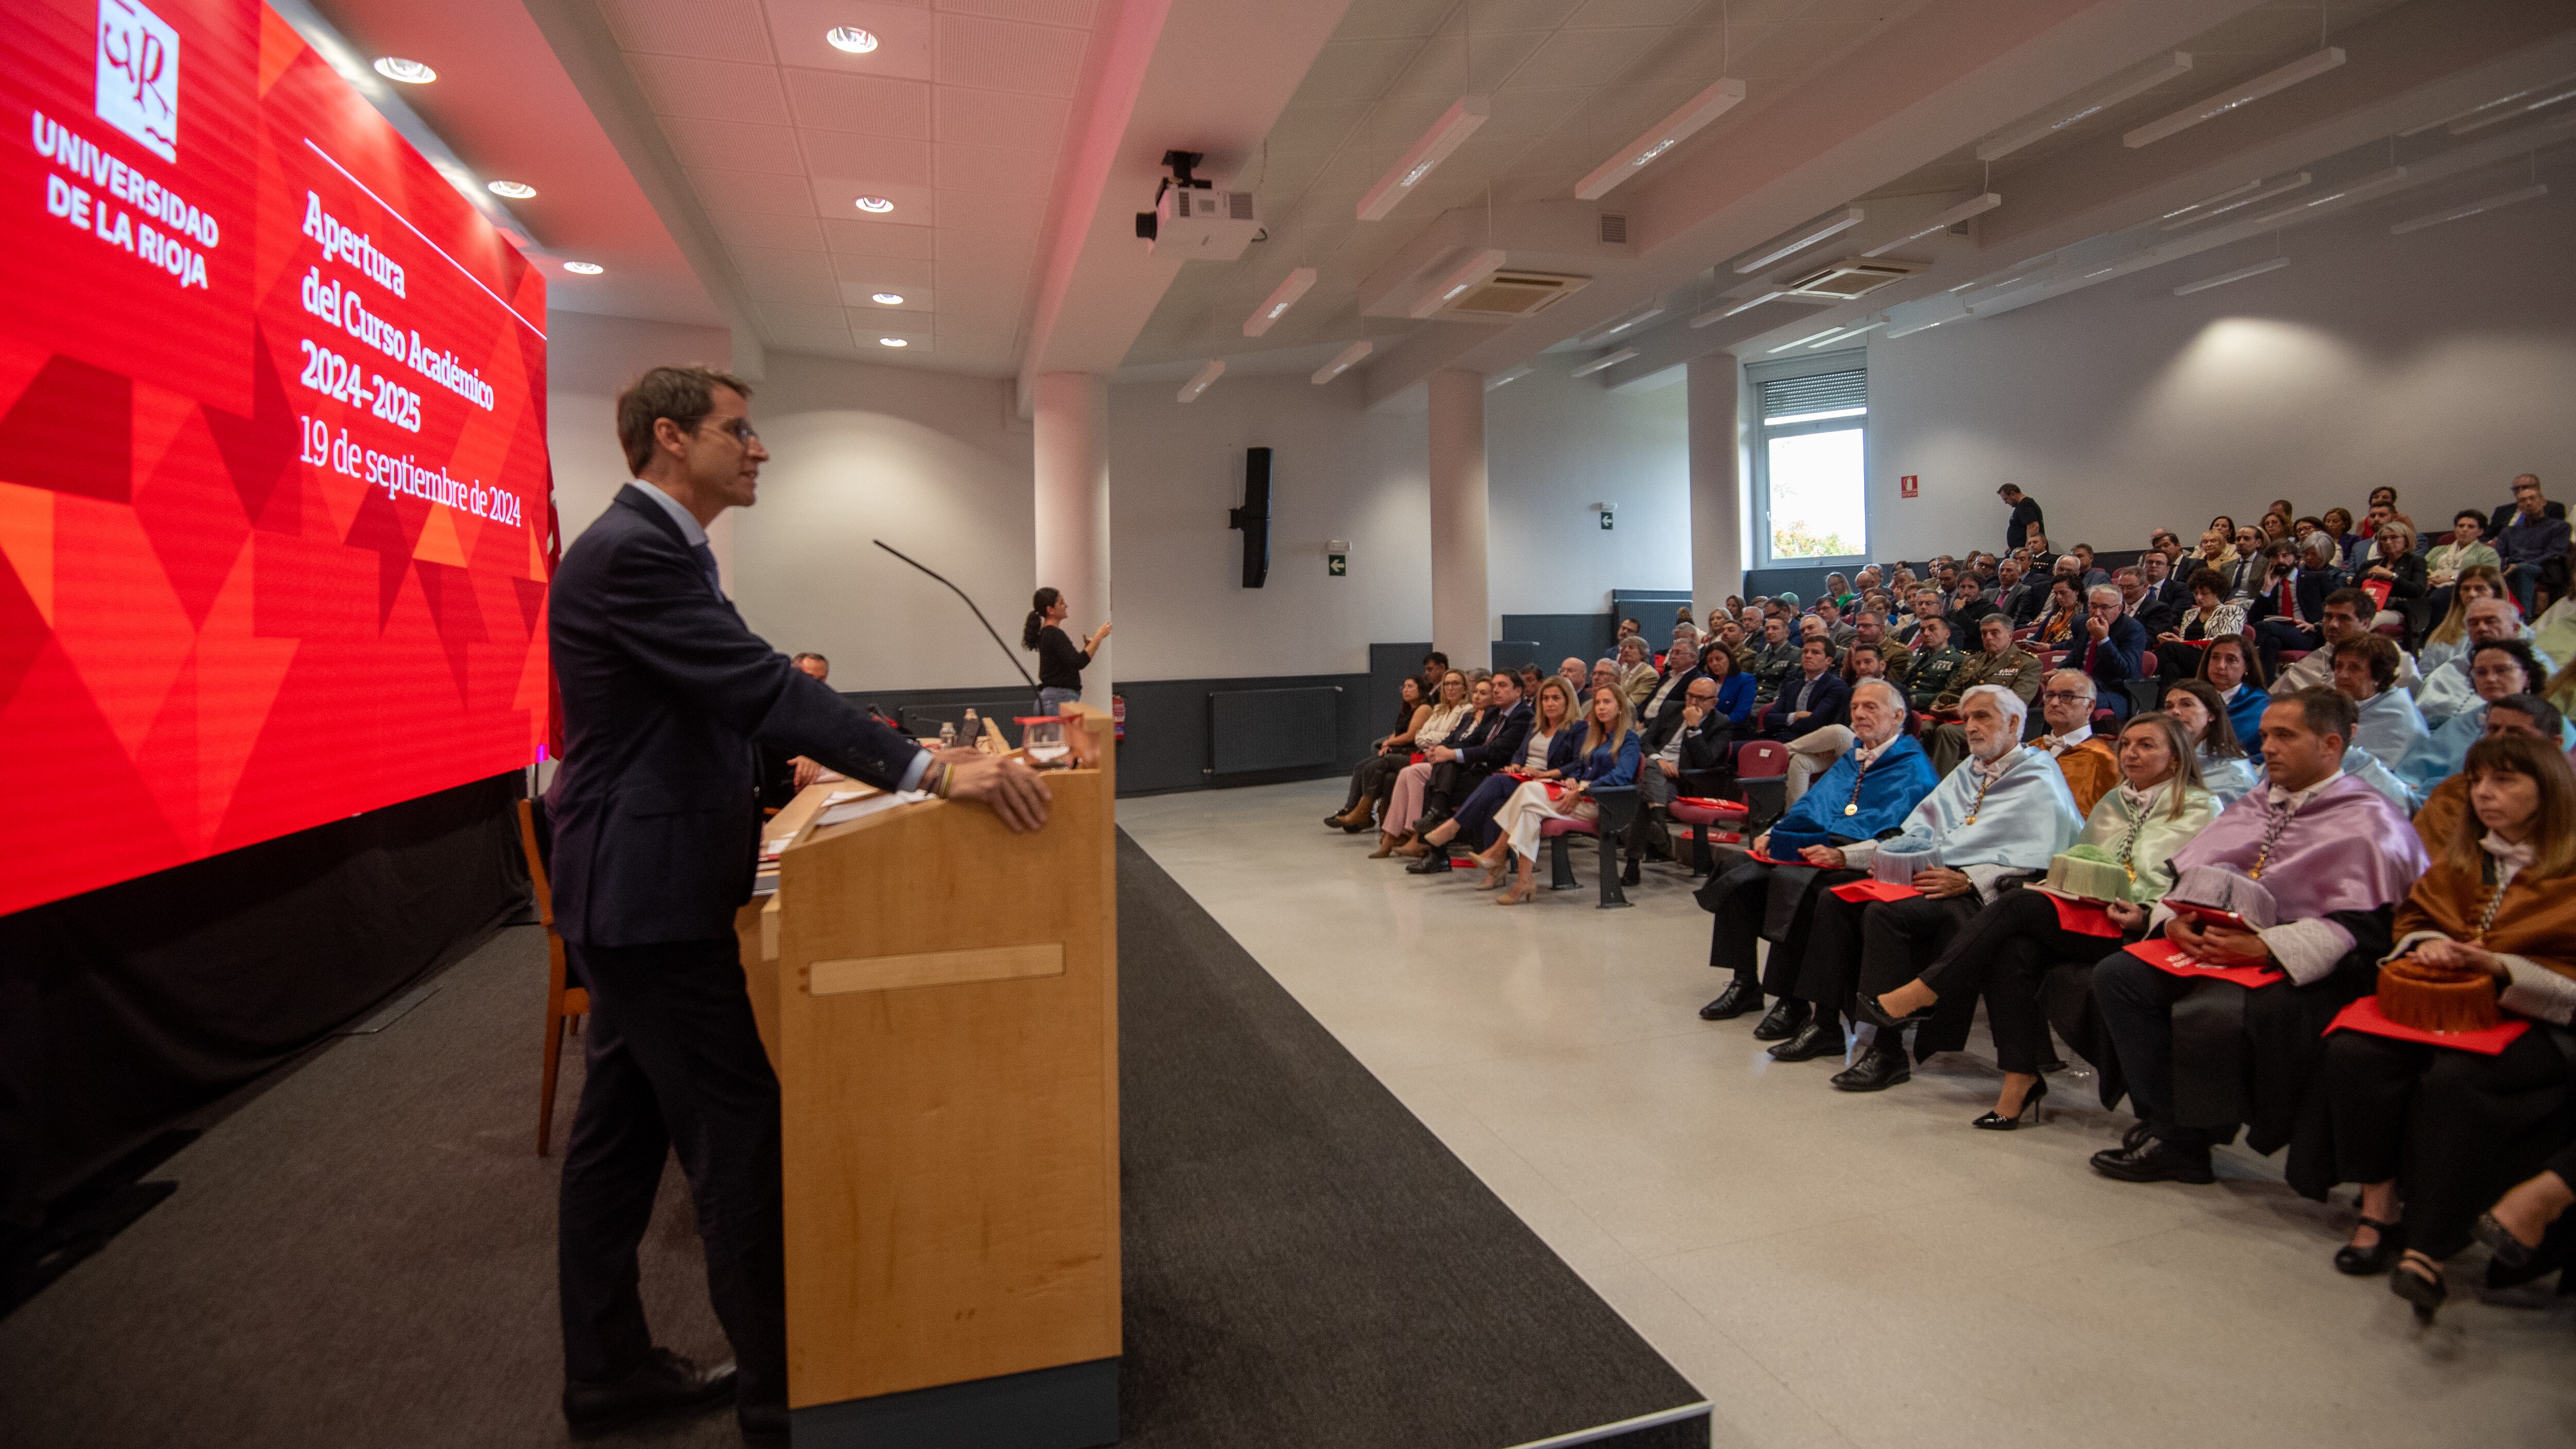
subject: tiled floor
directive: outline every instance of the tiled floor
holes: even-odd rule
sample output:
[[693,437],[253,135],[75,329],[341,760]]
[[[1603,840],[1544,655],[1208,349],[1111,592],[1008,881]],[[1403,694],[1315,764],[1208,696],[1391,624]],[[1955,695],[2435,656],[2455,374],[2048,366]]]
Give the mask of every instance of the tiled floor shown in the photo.
[[2091,1081],[2058,1079],[2047,1125],[2010,1134],[1971,1131],[1997,1080],[1983,1041],[1876,1096],[1833,1092],[1828,1063],[1770,1064],[1744,1022],[1703,1024],[1694,1012],[1719,986],[1705,965],[1709,925],[1677,870],[1652,868],[1630,911],[1595,911],[1589,859],[1578,865],[1587,887],[1510,910],[1489,907],[1470,873],[1420,880],[1321,823],[1343,786],[1319,783],[1121,801],[1119,822],[1339,1039],[1715,1403],[1718,1445],[1997,1449],[2132,1445],[2564,1445],[2576,1440],[2576,1313],[2482,1305],[2467,1275],[2429,1333],[2379,1281],[2341,1278],[2327,1262],[2350,1215],[2293,1195],[2273,1161],[2225,1151],[2217,1187],[2127,1186],[2097,1178],[2083,1161],[2129,1120],[2091,1108]]

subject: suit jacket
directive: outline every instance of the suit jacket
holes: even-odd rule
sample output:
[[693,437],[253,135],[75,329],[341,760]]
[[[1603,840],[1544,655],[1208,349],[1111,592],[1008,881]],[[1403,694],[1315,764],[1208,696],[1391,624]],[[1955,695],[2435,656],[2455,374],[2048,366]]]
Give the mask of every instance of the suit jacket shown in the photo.
[[1517,761],[1525,749],[1534,721],[1534,710],[1531,701],[1523,699],[1501,714],[1483,739],[1460,750],[1458,763],[1468,771],[1480,775]]
[[2068,666],[2084,670],[2097,684],[2098,705],[2111,709],[2116,717],[2125,720],[2131,710],[2126,683],[2143,675],[2143,656],[2151,642],[2147,629],[2135,619],[2124,616],[2113,619],[2107,637],[2098,643],[2082,630],[2069,643]]
[[2025,578],[1995,595],[1993,601],[1998,609],[2006,614],[2016,628],[2025,627],[2045,601],[2045,594]]
[[1796,704],[1798,693],[1807,681],[1802,671],[1785,680],[1773,701],[1756,712],[1754,725],[1761,735],[1785,740],[1833,724],[1848,724],[1850,688],[1835,671],[1829,669],[1817,678],[1806,705],[1807,718],[1793,722],[1788,718]]
[[[2501,534],[2519,515],[2519,506],[2516,501],[2509,499],[2492,510],[2484,539],[2502,555],[2504,551],[2498,541]],[[2561,500],[2547,500],[2544,505],[2544,518],[2564,522],[2567,518],[2565,502]],[[2562,552],[2567,541],[2565,533],[2560,533],[2559,540]]]
[[567,550],[549,591],[549,641],[563,706],[566,749],[547,803],[554,839],[552,874],[558,930],[570,942],[612,946],[731,937],[735,910],[749,898],[756,864],[755,743],[807,756],[861,780],[888,788],[899,785],[922,748],[798,669],[748,629],[730,602],[715,593],[668,513],[641,491],[628,485]]
[[[2340,577],[2331,572],[2301,568],[2291,584],[2300,617],[2299,622],[2312,629],[2322,621],[2325,597],[2342,586]],[[2247,608],[2247,618],[2250,624],[2271,618],[2287,618],[2280,606],[2280,589],[2276,586],[2265,590],[2250,601]]]
[[1651,720],[1641,717],[1635,723],[1644,738],[1644,747],[1648,753],[1661,748],[1681,726],[1685,699],[1693,681],[1706,677],[1705,671],[1695,667],[1676,677],[1660,708]]

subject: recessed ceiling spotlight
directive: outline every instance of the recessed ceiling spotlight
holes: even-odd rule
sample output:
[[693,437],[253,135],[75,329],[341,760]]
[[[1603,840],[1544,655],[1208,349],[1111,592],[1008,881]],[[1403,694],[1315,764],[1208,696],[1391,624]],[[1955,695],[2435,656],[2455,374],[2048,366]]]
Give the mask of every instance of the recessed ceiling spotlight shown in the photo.
[[872,52],[878,48],[879,42],[877,37],[869,31],[858,27],[842,26],[827,31],[826,39],[833,47],[846,53],[863,54]]
[[583,276],[598,275],[604,272],[604,267],[596,263],[581,261],[567,261],[562,264],[565,271]]
[[902,348],[908,346],[908,340],[900,337],[880,337],[878,340],[881,346],[892,348]]
[[373,61],[372,68],[387,79],[406,84],[425,84],[435,81],[438,72],[426,64],[405,58],[386,56]]
[[855,204],[859,210],[873,214],[881,214],[890,212],[894,205],[889,199],[873,196],[863,196],[856,199]]
[[872,295],[872,300],[877,303],[890,306],[901,304],[904,300],[902,295],[891,292],[877,292]]
[[534,197],[537,193],[534,187],[524,183],[506,180],[495,180],[487,183],[487,189],[497,195],[512,199],[525,199]]

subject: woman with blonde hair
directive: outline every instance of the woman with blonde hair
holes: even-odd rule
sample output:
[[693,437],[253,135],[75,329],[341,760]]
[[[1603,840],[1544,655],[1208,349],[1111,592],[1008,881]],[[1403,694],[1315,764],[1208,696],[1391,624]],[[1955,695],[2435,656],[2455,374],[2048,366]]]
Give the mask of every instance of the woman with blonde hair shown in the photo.
[[2319,1080],[2324,1111],[2311,1113],[2292,1146],[2288,1177],[2297,1190],[2322,1202],[2339,1182],[2361,1183],[2361,1216],[2352,1241],[2334,1255],[2337,1269],[2358,1276],[2393,1271],[2389,1287],[2429,1323],[2445,1296],[2442,1263],[2468,1245],[2481,1209],[2508,1186],[2532,1175],[2576,1132],[2576,1077],[2568,1064],[2576,1002],[2576,772],[2553,742],[2501,734],[2472,745],[2464,770],[2470,801],[2437,859],[2396,910],[2391,962],[2410,959],[2424,967],[2492,981],[2500,1015],[2531,1024],[2499,1052],[2487,1054],[2345,1029],[2329,1035]]
[[[1380,802],[1381,841],[1369,858],[1378,859],[1393,855],[1408,837],[1408,830],[1387,828],[1407,824],[1419,813],[1421,796],[1431,770],[1426,763],[1402,763],[1386,776]],[[1441,678],[1437,702],[1415,727],[1408,755],[1448,741],[1473,727],[1474,707],[1469,676],[1454,669]],[[1397,814],[1408,778],[1412,781],[1411,799],[1414,815]]]
[[1561,779],[1581,734],[1575,688],[1561,676],[1543,678],[1536,692],[1532,728],[1520,757],[1483,780],[1455,813],[1422,836],[1428,852],[1412,870],[1426,875],[1447,870],[1449,854],[1443,847],[1463,834],[1483,845],[1494,830],[1493,818],[1523,782]]
[[[2449,609],[2427,633],[2418,657],[2419,672],[2428,677],[2443,664],[2467,654],[2467,618],[2470,606],[2483,598],[2499,598],[2514,603],[2498,568],[2484,565],[2473,565],[2462,570],[2451,591]],[[2517,637],[2528,637],[2528,623],[2522,623]]]
[[2405,606],[2425,594],[2427,586],[2427,561],[2415,551],[2417,532],[2404,515],[2394,515],[2376,529],[2370,549],[2356,565],[2353,582],[2357,588],[2375,581],[2388,585],[2387,596],[2372,622],[2374,628],[2403,623]]
[[1502,836],[1493,847],[1475,858],[1487,871],[1485,885],[1498,884],[1506,867],[1517,857],[1517,880],[1495,903],[1513,905],[1528,903],[1535,895],[1534,864],[1543,824],[1550,818],[1593,819],[1599,814],[1593,790],[1635,787],[1640,760],[1640,745],[1625,696],[1615,689],[1595,690],[1581,730],[1568,732],[1576,741],[1559,780],[1532,780],[1517,787],[1494,817]]

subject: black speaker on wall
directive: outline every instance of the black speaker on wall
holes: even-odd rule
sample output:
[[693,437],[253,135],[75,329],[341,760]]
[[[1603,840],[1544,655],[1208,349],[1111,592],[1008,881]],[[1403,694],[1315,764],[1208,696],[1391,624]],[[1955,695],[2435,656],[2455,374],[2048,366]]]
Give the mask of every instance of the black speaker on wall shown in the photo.
[[1243,530],[1242,583],[1245,588],[1263,588],[1268,570],[1271,511],[1271,474],[1272,450],[1266,446],[1247,449],[1244,506],[1230,510],[1229,527]]

